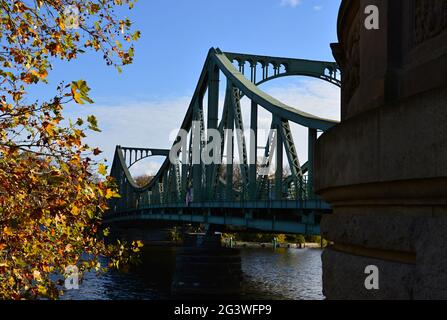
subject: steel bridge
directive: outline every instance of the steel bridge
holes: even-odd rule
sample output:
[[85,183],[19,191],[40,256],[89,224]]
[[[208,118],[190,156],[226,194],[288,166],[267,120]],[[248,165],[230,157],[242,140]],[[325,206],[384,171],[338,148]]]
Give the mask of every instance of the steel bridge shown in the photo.
[[[323,80],[336,86],[341,87],[341,72],[336,63],[223,52],[218,49],[211,48],[208,54],[195,91],[175,143],[170,149],[132,148],[117,146],[110,174],[117,182],[121,198],[112,200],[106,221],[110,223],[123,222],[136,223],[155,220],[185,223],[199,223],[279,233],[319,234],[319,221],[322,214],[331,212],[330,206],[317,197],[313,191],[314,172],[313,167],[315,144],[319,135],[336,125],[336,121],[320,118],[284,104],[260,89],[259,85],[280,77],[293,76],[307,76]],[[137,162],[152,156],[165,156],[165,160],[155,177],[145,186],[138,186],[128,170]],[[309,129],[307,147],[308,161],[301,165],[291,130],[291,122]],[[272,117],[270,133],[263,143],[258,135],[259,107],[268,111]],[[244,96],[250,100],[250,120],[248,126],[243,122],[241,101]],[[219,109],[220,83],[224,77],[226,81],[224,104]],[[289,172],[284,174],[283,162],[288,162]],[[258,160],[258,149],[263,149],[263,158]],[[237,143],[238,159],[235,154],[235,139]],[[205,161],[204,154],[213,160]],[[251,129],[248,138],[246,129]],[[274,163],[276,168],[271,170]]]

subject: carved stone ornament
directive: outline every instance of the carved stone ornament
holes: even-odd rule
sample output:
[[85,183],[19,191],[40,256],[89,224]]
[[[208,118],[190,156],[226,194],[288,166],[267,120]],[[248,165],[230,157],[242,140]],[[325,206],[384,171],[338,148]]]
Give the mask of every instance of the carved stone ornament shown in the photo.
[[447,0],[414,0],[414,45],[417,45],[440,34],[444,30],[447,28]]

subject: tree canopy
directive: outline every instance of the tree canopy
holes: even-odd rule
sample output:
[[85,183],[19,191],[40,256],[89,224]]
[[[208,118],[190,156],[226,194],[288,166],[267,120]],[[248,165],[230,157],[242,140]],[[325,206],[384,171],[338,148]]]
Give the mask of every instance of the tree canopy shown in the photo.
[[[8,1],[0,0],[0,274],[0,298],[7,299],[37,298],[42,297],[57,298],[61,291],[53,275],[63,275],[67,266],[74,265],[81,271],[102,269],[98,257],[111,256],[110,264],[116,267],[133,259],[122,243],[113,246],[105,244],[101,224],[108,199],[118,196],[112,180],[107,176],[107,166],[93,160],[101,151],[82,142],[88,131],[99,131],[97,120],[93,115],[83,119],[68,120],[64,118],[63,109],[69,103],[82,105],[92,103],[86,81],[77,79],[58,84],[54,91],[54,97],[48,101],[35,100],[28,94],[30,87],[39,83],[49,86],[47,79],[55,60],[72,60],[89,51],[99,52],[107,65],[115,66],[120,73],[122,66],[132,63],[134,52],[133,42],[140,38],[140,32],[132,30],[132,24],[129,19],[120,17],[117,12],[134,6],[134,0],[48,0]],[[139,243],[134,243],[133,251],[138,251]],[[94,178],[98,173],[103,179]]]

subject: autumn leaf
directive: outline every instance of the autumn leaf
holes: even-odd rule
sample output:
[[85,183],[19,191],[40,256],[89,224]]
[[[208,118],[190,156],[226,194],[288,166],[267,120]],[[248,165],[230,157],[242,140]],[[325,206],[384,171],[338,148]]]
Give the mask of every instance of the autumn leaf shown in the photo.
[[90,129],[97,132],[101,132],[101,131],[98,127],[98,125],[96,117],[93,115],[91,115],[87,117],[87,121],[89,124],[89,129]]
[[78,216],[80,212],[80,210],[77,206],[73,206],[71,210],[71,212],[74,216]]
[[43,126],[46,132],[49,136],[53,136],[54,135],[54,131],[55,127],[52,123],[49,123],[47,122],[43,124]]
[[4,235],[8,236],[12,236],[14,234],[11,229],[12,228],[6,227],[4,227],[3,232]]
[[99,164],[98,167],[98,173],[104,176],[107,175],[107,169],[105,165],[103,164]]
[[96,156],[102,153],[102,152],[99,148],[95,148],[93,151],[93,154]]
[[74,100],[79,104],[85,104],[85,102],[91,103],[91,104],[95,102],[89,98],[88,94],[90,90],[90,89],[87,85],[86,81],[82,80],[77,80],[79,81],[73,81],[71,87],[71,92]]
[[120,197],[119,193],[118,193],[115,191],[111,189],[107,189],[106,194],[106,199],[118,198]]
[[141,32],[140,31],[136,31],[132,36],[132,40],[133,40],[135,41],[139,39],[141,35]]

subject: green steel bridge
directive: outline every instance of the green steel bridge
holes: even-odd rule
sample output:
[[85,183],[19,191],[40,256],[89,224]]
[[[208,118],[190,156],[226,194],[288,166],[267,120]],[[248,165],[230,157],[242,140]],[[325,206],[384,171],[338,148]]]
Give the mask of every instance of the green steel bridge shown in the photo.
[[[195,91],[175,143],[171,149],[132,148],[118,146],[115,152],[111,173],[118,185],[121,198],[112,200],[106,223],[136,223],[151,221],[162,221],[216,225],[277,233],[320,234],[319,221],[322,214],[332,213],[330,206],[313,193],[314,172],[313,168],[315,144],[319,135],[336,125],[336,121],[320,118],[284,104],[261,90],[258,86],[273,79],[289,76],[306,76],[320,79],[336,86],[341,87],[341,72],[336,63],[223,52],[218,49],[211,48],[208,54]],[[130,168],[138,162],[151,156],[162,156],[167,158],[153,179],[145,186],[138,186],[130,173]],[[308,161],[301,165],[291,130],[291,122],[307,128],[308,134]],[[258,136],[259,107],[267,111],[272,115],[271,130],[266,141],[261,142]],[[251,103],[249,126],[243,122],[241,100],[245,96]],[[222,80],[226,80],[225,101],[219,109],[219,89]],[[257,149],[263,149],[263,160],[257,159]],[[283,162],[288,162],[289,174],[284,174]],[[238,160],[235,162],[235,139],[238,147]],[[204,152],[214,160],[208,163],[203,156]],[[218,148],[207,148],[214,141]],[[217,131],[222,141],[215,140]],[[270,170],[274,163],[277,169]],[[252,133],[247,137],[247,129]]]

